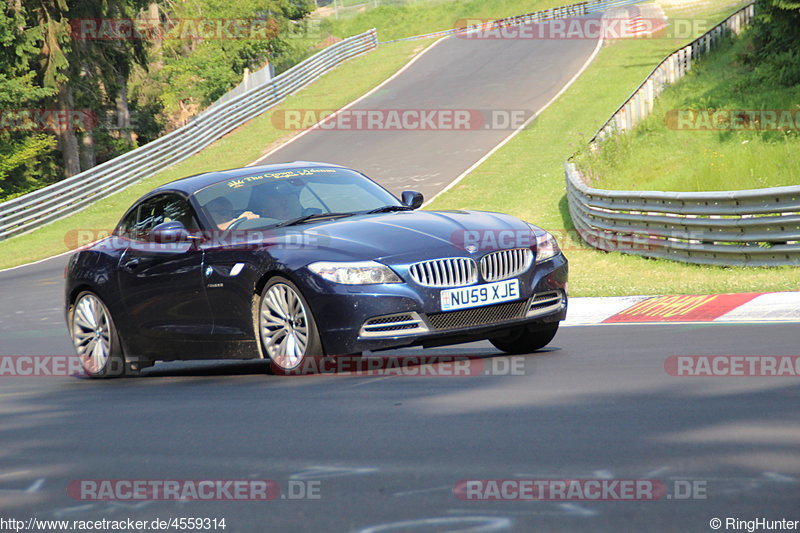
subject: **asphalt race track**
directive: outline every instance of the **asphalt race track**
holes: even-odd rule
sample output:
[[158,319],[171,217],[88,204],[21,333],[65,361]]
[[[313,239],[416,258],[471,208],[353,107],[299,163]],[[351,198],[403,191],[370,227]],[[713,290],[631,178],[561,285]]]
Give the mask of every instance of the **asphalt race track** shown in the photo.
[[[80,520],[146,520],[188,517],[226,518],[226,532],[297,531],[710,531],[710,519],[800,519],[800,389],[796,378],[676,378],[665,373],[664,360],[671,355],[797,355],[797,325],[674,324],[564,327],[545,351],[516,357],[503,356],[487,342],[437,349],[396,351],[400,355],[470,355],[473,375],[453,377],[436,365],[411,366],[408,375],[279,377],[268,374],[265,362],[203,362],[158,364],[138,378],[98,381],[75,377],[0,377],[0,518]],[[499,100],[509,108],[537,109],[571,76],[560,69],[578,69],[595,45],[587,42],[476,42],[450,38],[361,105],[400,108],[451,106],[488,108]],[[471,137],[440,133],[312,133],[276,153],[275,158],[325,160],[351,165],[377,177],[395,192],[407,186],[435,194],[509,132],[481,131]],[[63,257],[0,273],[0,355],[72,355],[62,313]],[[72,498],[66,490],[72,481],[83,480],[275,480],[282,492],[275,500],[258,502],[88,501]],[[483,479],[618,480],[658,480],[668,492],[656,501],[462,501],[453,492],[458,481]],[[461,68],[451,73],[442,66],[454,64]]]
[[438,131],[402,130],[398,131],[314,130],[262,159],[260,163],[275,163],[299,160],[322,161],[345,165],[365,173],[395,194],[407,189],[419,190],[429,199],[476,162],[492,148],[512,133],[513,129],[504,127],[501,117],[517,112],[530,117],[549,102],[580,70],[598,45],[595,40],[492,40],[449,37],[427,52],[407,70],[350,109],[351,112],[362,110],[480,110],[488,118],[494,110],[498,115],[497,129],[490,127],[467,131],[442,130]]

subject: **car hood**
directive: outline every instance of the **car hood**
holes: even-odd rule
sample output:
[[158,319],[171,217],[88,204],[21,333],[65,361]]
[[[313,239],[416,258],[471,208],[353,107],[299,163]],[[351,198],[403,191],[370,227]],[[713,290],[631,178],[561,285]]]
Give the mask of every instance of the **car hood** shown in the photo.
[[365,215],[323,222],[313,225],[302,225],[284,229],[303,236],[303,247],[312,247],[328,260],[356,260],[375,259],[393,262],[415,261],[451,255],[456,256],[467,254],[467,245],[471,244],[477,248],[469,252],[484,252],[495,249],[534,245],[531,229],[528,224],[511,215],[478,211],[406,211],[374,215]]

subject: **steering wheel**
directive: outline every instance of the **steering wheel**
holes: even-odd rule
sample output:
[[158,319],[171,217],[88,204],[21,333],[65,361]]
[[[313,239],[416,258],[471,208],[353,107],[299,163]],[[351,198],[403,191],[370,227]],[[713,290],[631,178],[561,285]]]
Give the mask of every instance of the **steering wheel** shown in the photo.
[[245,221],[250,220],[246,217],[240,217],[232,222],[227,228],[228,229],[224,230],[228,232],[234,229],[240,225]]

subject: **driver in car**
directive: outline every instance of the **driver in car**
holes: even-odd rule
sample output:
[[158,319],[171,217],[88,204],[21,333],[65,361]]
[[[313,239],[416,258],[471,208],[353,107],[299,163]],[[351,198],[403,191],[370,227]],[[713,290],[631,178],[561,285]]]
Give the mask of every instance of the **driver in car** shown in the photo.
[[299,217],[303,215],[303,208],[299,200],[298,196],[290,191],[282,189],[277,189],[273,193],[265,195],[263,206],[264,216],[284,221]]
[[246,211],[238,216],[234,216],[233,206],[227,198],[223,197],[219,197],[207,203],[206,208],[214,222],[220,230],[226,230],[235,222],[241,219],[253,219],[260,217],[251,211]]

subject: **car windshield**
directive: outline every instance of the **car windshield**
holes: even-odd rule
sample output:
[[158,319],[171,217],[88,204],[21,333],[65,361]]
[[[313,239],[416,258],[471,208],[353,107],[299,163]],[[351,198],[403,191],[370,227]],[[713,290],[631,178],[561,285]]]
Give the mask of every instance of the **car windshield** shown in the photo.
[[195,193],[195,199],[206,216],[217,228],[225,230],[233,227],[247,229],[274,226],[306,217],[315,218],[331,214],[356,213],[366,212],[386,206],[402,206],[397,199],[378,185],[354,171],[340,168],[314,167],[270,171],[231,179],[213,184]]

